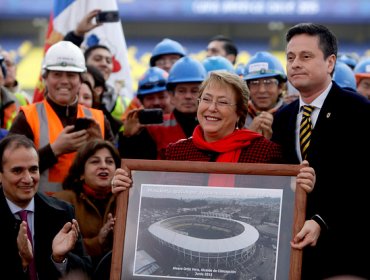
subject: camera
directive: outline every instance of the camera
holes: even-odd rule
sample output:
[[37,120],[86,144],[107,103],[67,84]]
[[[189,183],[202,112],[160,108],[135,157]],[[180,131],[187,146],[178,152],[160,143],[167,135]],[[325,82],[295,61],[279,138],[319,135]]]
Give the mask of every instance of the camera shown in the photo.
[[104,23],[117,22],[120,20],[119,13],[119,12],[114,10],[112,11],[103,11],[99,12],[96,16],[96,22],[99,23]]
[[138,117],[140,124],[159,124],[163,123],[163,110],[159,108],[154,108],[156,109],[144,109],[138,112]]

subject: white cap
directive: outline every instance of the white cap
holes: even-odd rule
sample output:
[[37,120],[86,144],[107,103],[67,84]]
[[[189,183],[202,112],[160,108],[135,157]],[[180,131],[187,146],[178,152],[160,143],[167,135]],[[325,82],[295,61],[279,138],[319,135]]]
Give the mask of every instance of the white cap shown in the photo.
[[45,70],[61,71],[68,72],[85,72],[86,70],[85,59],[82,50],[78,47],[72,43],[68,41],[61,41],[56,43],[50,47],[47,51],[43,61],[42,69]]

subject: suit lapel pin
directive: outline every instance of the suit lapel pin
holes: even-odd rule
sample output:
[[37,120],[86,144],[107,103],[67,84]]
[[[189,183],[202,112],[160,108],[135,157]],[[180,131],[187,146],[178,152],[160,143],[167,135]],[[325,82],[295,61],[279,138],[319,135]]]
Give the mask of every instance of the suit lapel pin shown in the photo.
[[330,118],[331,114],[329,111],[326,115],[326,118]]

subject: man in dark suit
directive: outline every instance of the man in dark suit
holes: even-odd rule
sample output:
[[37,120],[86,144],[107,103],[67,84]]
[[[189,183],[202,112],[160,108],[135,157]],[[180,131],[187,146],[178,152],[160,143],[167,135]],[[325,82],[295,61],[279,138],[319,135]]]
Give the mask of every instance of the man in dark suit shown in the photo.
[[[0,142],[0,178],[1,182],[0,197],[0,239],[2,243],[1,248],[0,271],[1,277],[6,275],[11,279],[32,279],[47,280],[58,279],[70,271],[80,270],[90,274],[91,262],[90,257],[86,255],[83,245],[77,222],[74,218],[74,209],[68,204],[37,192],[40,177],[39,170],[39,158],[33,142],[23,135],[14,134],[6,137]],[[20,210],[26,210],[28,214],[27,218],[21,218]],[[28,238],[28,227],[30,234]]]
[[[275,115],[272,140],[282,145],[285,158],[289,163],[298,163],[302,161],[299,134],[302,117],[302,106],[307,105],[314,106],[310,119],[313,127],[306,158],[316,171],[317,179],[313,192],[309,194],[307,203],[307,220],[303,229],[311,231],[311,238],[318,240],[316,246],[304,248],[302,279],[316,280],[339,275],[350,275],[370,278],[369,243],[366,238],[362,239],[364,227],[368,220],[369,205],[365,191],[368,183],[368,166],[361,162],[370,158],[370,128],[370,103],[358,94],[341,88],[332,80],[337,53],[337,40],[330,30],[321,25],[306,23],[293,26],[286,35],[287,69],[288,80],[300,93],[300,98],[282,109]],[[293,248],[302,249],[302,241],[298,238],[292,241]]]

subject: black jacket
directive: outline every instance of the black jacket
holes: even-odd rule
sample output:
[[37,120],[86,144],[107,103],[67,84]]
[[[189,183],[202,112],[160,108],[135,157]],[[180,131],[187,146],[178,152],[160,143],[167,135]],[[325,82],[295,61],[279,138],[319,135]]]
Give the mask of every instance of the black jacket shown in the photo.
[[[305,248],[303,258],[303,279],[322,279],[330,276],[344,274],[351,274],[369,278],[370,270],[367,265],[370,263],[369,242],[359,239],[364,233],[364,226],[368,220],[369,205],[367,201],[368,171],[368,164],[362,164],[370,158],[370,102],[355,92],[342,89],[333,81],[333,86],[324,102],[312,133],[307,159],[316,172],[317,180],[313,192],[308,195],[307,206],[307,220],[316,214],[320,215],[328,226],[327,230],[323,227],[317,246]],[[299,163],[295,146],[295,133],[297,116],[299,108],[299,100],[296,100],[276,113],[274,117],[272,140],[282,145],[284,157],[287,163]]]
[[[74,211],[71,205],[54,198],[48,197],[38,192],[34,197],[35,201],[34,224],[34,240],[36,269],[38,274],[39,280],[58,280],[61,276],[51,259],[52,249],[52,242],[55,236],[62,228],[66,222],[71,221],[74,217]],[[27,279],[27,275],[23,270],[17,246],[17,237],[20,223],[13,215],[7,203],[2,189],[0,189],[0,239],[4,243],[1,247],[0,272],[3,276],[7,275],[11,279],[16,279],[18,280]],[[67,255],[68,259],[67,271],[74,269],[79,269],[85,271],[89,274],[91,273],[91,262],[90,258],[85,252],[81,236],[80,236],[75,245],[74,250]]]

